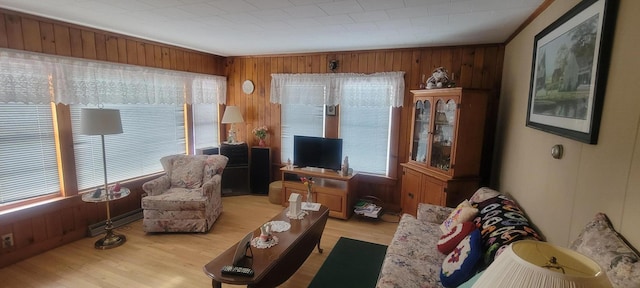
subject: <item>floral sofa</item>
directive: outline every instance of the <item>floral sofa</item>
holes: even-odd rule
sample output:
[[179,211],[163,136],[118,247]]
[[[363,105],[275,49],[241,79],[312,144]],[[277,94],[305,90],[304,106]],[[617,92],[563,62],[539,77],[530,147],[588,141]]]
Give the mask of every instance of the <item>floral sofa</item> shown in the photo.
[[[469,200],[477,210],[472,222],[482,231],[482,239],[478,240],[480,245],[478,261],[470,266],[470,275],[465,275],[464,280],[452,285],[448,280],[446,285],[441,281],[450,256],[441,252],[442,243],[447,234],[442,229],[454,215],[460,216],[460,205],[454,209],[422,203],[418,206],[417,218],[409,214],[403,215],[385,256],[376,287],[382,288],[441,287],[471,287],[471,282],[479,277],[473,277],[478,272],[490,265],[495,257],[499,257],[499,253],[512,242],[524,239],[535,239],[542,240],[522,211],[512,199],[496,191],[486,188],[480,188]],[[628,243],[616,232],[604,213],[597,213],[593,220],[586,224],[579,236],[571,244],[569,248],[577,251],[593,259],[604,269],[613,287],[640,287],[640,257],[635,249],[627,244]],[[518,223],[513,227],[500,227],[498,222]],[[512,231],[504,235],[496,231]],[[507,212],[500,215],[501,206]],[[470,281],[462,283],[472,277]]]
[[227,156],[217,155],[172,155],[164,157],[160,160],[165,171],[165,175],[153,180],[144,183],[142,187],[146,194],[141,201],[143,212],[143,231],[148,232],[208,232],[222,211],[221,186],[222,173],[228,161]]
[[452,208],[420,203],[418,207],[417,218],[409,214],[403,214],[391,243],[388,247],[376,287],[386,288],[435,287],[443,287],[440,283],[439,275],[442,264],[446,256],[436,249],[436,245],[442,234],[439,227],[454,209]]

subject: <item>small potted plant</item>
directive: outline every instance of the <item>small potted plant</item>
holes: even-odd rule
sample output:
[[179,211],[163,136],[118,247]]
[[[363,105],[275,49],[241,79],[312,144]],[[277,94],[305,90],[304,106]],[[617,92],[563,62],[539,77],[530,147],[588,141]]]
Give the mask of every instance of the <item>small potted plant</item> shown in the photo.
[[264,139],[266,138],[268,130],[266,126],[261,126],[253,129],[252,132],[259,140],[259,146],[265,146],[265,144]]

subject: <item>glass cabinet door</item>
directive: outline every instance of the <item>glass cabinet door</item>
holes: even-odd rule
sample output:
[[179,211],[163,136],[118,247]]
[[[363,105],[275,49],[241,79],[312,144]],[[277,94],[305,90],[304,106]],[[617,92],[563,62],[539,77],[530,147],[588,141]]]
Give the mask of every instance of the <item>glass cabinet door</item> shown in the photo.
[[434,121],[434,128],[429,166],[445,171],[449,171],[451,164],[451,160],[452,144],[455,139],[454,139],[456,120],[457,104],[455,100],[451,99],[438,99],[435,104],[436,105]]
[[419,162],[426,163],[429,143],[429,137],[431,126],[431,101],[427,99],[428,100],[417,100],[415,104],[415,112],[414,127],[412,143],[412,153],[411,160]]

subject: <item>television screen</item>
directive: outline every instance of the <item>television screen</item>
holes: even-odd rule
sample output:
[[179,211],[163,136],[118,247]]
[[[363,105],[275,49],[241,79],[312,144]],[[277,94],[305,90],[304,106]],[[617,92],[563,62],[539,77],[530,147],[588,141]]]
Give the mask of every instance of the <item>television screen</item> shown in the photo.
[[336,171],[341,169],[342,159],[342,139],[336,138],[329,138],[317,137],[294,135],[294,165],[302,168],[305,167],[309,167],[331,169]]

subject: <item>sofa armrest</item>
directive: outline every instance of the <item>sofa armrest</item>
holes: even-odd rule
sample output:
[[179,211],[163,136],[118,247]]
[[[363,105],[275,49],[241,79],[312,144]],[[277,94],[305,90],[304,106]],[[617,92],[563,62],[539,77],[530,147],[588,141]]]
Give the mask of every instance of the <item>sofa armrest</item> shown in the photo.
[[419,203],[418,206],[417,218],[422,221],[432,223],[436,223],[438,224],[443,222],[450,214],[455,208],[446,207],[425,203]]
[[160,177],[146,182],[142,185],[142,189],[150,196],[159,195],[163,193],[170,188],[170,179],[168,175],[164,175]]
[[202,185],[202,190],[203,196],[210,196],[214,193],[220,193],[221,191],[221,174],[216,174]]

